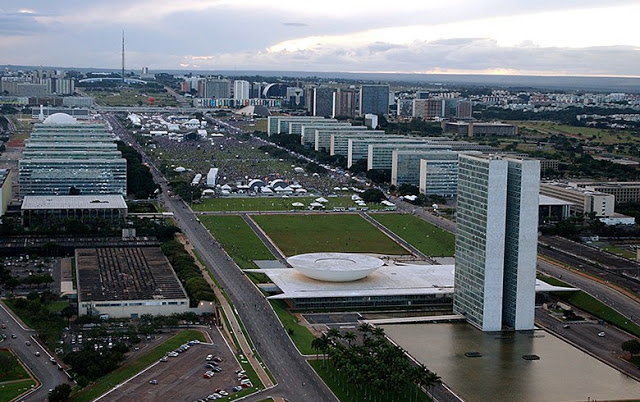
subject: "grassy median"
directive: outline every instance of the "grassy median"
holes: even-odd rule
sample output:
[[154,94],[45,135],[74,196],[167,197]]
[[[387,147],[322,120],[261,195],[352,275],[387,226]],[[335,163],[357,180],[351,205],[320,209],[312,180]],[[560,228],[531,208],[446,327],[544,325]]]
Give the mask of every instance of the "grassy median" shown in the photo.
[[428,256],[438,257],[453,256],[455,249],[455,236],[452,234],[429,223],[415,216],[406,214],[371,214],[370,216],[423,253]]

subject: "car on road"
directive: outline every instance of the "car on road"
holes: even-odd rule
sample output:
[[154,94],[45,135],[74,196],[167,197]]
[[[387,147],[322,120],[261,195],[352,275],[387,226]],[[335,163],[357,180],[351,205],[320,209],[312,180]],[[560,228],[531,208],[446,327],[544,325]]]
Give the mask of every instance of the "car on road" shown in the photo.
[[27,346],[31,346],[31,345],[30,341],[26,341],[25,344]]
[[16,335],[14,334],[12,334],[11,337],[12,339],[16,339]]
[[567,324],[565,324],[564,323],[563,328],[568,329],[571,327]]
[[35,354],[36,357],[39,357],[40,356],[40,352],[38,351],[36,351]]
[[206,398],[209,400],[213,400],[220,399],[221,397],[221,395],[216,393],[214,393],[210,395]]
[[2,325],[2,329],[6,329],[6,326],[3,322]]
[[151,380],[148,382],[153,385],[157,385],[158,383],[159,382],[155,379]]
[[221,389],[216,389],[215,392],[216,393],[222,396],[227,396],[230,394],[226,391]]
[[163,357],[158,361],[163,362],[167,362],[168,360],[169,359],[165,356],[166,357]]
[[56,364],[57,363],[55,359],[56,358],[51,357],[50,360],[50,361],[52,364]]
[[604,337],[606,336],[605,332],[599,332],[598,335],[598,337]]

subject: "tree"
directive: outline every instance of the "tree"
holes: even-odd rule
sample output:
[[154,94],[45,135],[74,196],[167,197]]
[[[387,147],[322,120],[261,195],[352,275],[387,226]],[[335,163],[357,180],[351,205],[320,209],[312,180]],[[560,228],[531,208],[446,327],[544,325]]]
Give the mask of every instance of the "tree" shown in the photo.
[[6,353],[0,355],[0,373],[1,373],[5,376],[11,372],[15,370],[18,365],[18,363],[16,359],[11,355]]
[[364,201],[367,202],[377,203],[383,200],[385,197],[382,191],[378,189],[372,188],[371,189],[367,189],[361,196]]
[[629,352],[630,356],[630,359],[632,359],[634,354],[640,353],[640,341],[633,339],[625,341],[621,345],[621,347],[623,351]]
[[71,392],[71,388],[69,384],[64,383],[55,387],[49,394],[48,400],[51,402],[62,402],[67,400]]
[[341,337],[347,341],[349,346],[351,346],[351,344],[356,338],[356,336],[354,332],[350,331],[346,331]]

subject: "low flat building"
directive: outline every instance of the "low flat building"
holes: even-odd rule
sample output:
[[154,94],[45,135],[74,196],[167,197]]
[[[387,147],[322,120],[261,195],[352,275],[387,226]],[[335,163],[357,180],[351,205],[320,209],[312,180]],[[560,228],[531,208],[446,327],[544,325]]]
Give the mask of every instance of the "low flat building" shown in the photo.
[[571,202],[557,198],[541,194],[539,196],[539,220],[542,221],[549,218],[556,220],[567,219],[570,215],[571,207],[576,204]]
[[615,199],[614,195],[608,194],[579,187],[572,183],[552,182],[548,182],[540,184],[540,190],[541,194],[561,199],[573,203],[571,212],[577,215],[595,213],[595,217],[608,217],[613,215],[614,211]]
[[107,248],[75,249],[79,315],[104,315],[117,318],[139,318],[142,314],[167,315],[189,311],[189,298],[167,259],[159,247],[121,248]]
[[119,195],[93,195],[61,196],[32,196],[24,196],[21,211],[24,225],[28,226],[33,223],[38,222],[49,222],[73,218],[82,221],[99,218],[102,219],[120,219],[126,216],[128,209],[127,205],[123,197]]
[[640,182],[575,182],[574,185],[578,187],[593,191],[614,195],[616,205],[628,203],[640,203]]
[[443,122],[443,129],[444,133],[449,133],[458,136],[476,137],[497,136],[517,136],[518,132],[518,127],[514,125],[501,123],[481,123],[459,122]]

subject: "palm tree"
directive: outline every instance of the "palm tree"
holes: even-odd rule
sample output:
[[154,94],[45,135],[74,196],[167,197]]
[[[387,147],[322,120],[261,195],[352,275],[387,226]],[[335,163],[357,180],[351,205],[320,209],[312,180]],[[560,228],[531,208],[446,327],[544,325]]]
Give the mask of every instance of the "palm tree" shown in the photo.
[[361,324],[360,324],[358,328],[358,331],[362,332],[360,333],[366,334],[372,332],[373,328],[374,327],[370,324],[365,322]]
[[326,355],[329,349],[330,344],[330,340],[324,332],[319,338],[314,338],[314,339],[311,344],[312,348],[313,348],[317,351],[315,352],[322,351],[323,355],[323,367],[324,367],[326,359]]
[[385,332],[383,328],[379,327],[375,327],[372,331],[372,334],[376,337],[380,338],[385,336]]
[[346,331],[342,336],[342,338],[346,340],[348,342],[348,346],[351,346],[351,343],[356,339],[356,335],[354,332],[350,331]]
[[328,335],[329,339],[333,340],[341,338],[342,336],[340,332],[337,328],[330,328],[327,332],[327,337]]

